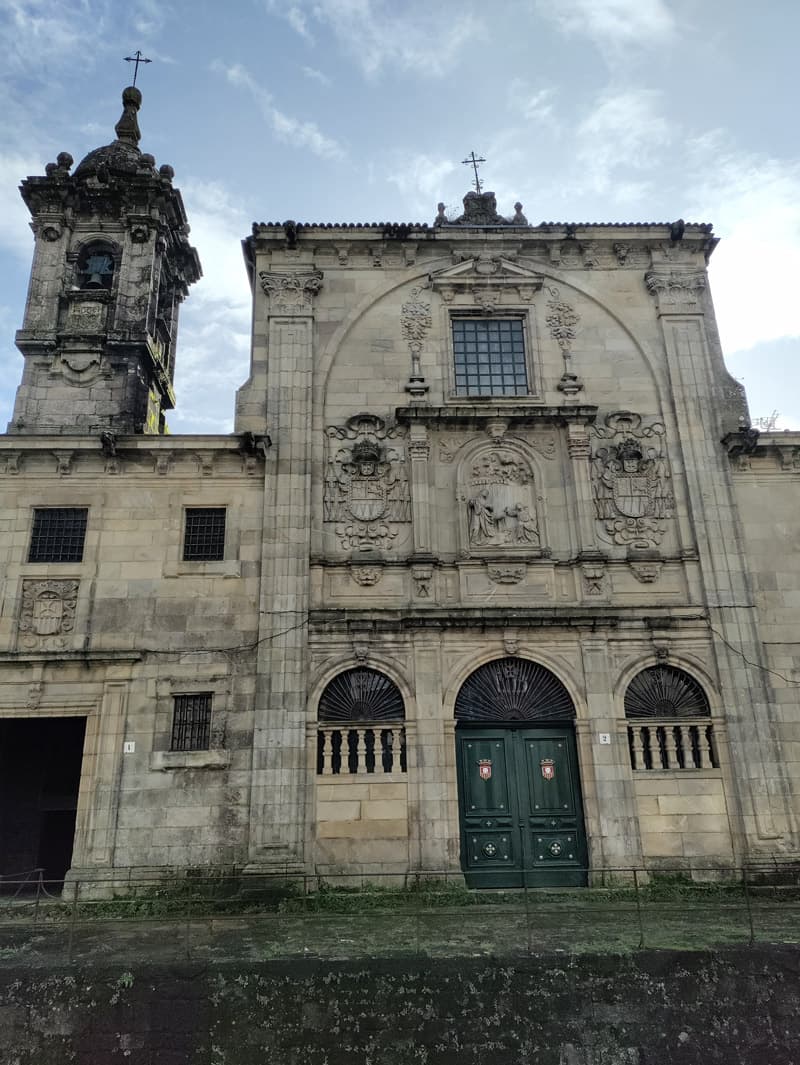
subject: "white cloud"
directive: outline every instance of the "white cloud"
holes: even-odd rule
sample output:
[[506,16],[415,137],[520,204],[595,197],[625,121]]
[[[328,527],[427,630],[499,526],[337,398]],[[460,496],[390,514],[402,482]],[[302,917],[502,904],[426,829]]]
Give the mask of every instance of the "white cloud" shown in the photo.
[[797,280],[800,275],[800,160],[781,160],[740,152],[726,145],[718,132],[696,140],[689,146],[693,169],[697,176],[689,190],[685,216],[712,222],[722,239],[710,263],[716,310],[724,349],[729,352],[739,351],[779,337],[800,337],[800,313],[797,295]]
[[554,126],[554,99],[557,91],[551,87],[536,89],[531,88],[528,84],[520,79],[515,79],[509,87],[509,105],[511,110],[525,120]]
[[293,5],[285,11],[285,18],[296,32],[310,42],[313,43],[313,36],[310,31],[305,13],[297,6]]
[[6,71],[30,71],[32,55],[36,57],[36,63],[41,69],[61,67],[72,62],[76,53],[88,54],[94,51],[105,26],[102,9],[92,10],[80,0],[64,0],[56,5],[49,0],[0,0],[0,46]]
[[43,169],[41,161],[31,156],[0,153],[0,247],[7,249],[27,263],[31,260],[33,249],[33,240],[29,226],[29,212],[19,194],[18,185],[25,176],[40,174]]
[[[251,229],[245,211],[237,205],[228,189],[219,183],[188,179],[181,188],[192,227],[190,238],[199,251],[204,277],[193,287],[181,313],[179,348],[176,370],[176,391],[178,406],[168,419],[172,432],[228,432],[232,429],[233,393],[247,378],[250,337],[250,317],[251,295],[241,251],[241,239]],[[190,398],[191,406],[182,404],[181,397]]]
[[213,61],[212,70],[224,74],[230,84],[245,90],[250,94],[273,131],[280,139],[296,147],[305,147],[319,157],[331,159],[343,157],[345,153],[341,145],[335,140],[322,133],[317,125],[313,122],[299,120],[281,111],[275,106],[273,96],[253,78],[247,69],[238,64],[226,66],[219,61]]
[[[669,144],[676,130],[659,112],[660,94],[652,90],[630,89],[622,91],[610,90],[603,94],[593,110],[579,123],[576,133],[577,157],[582,169],[579,181],[583,190],[599,195],[613,195],[618,202],[625,202],[626,197],[640,198],[647,190],[647,183],[639,180],[631,181],[630,172],[652,170],[654,177],[658,174],[657,159],[659,150]],[[622,180],[618,179],[617,171],[623,175]]]
[[405,155],[392,161],[389,167],[388,181],[396,186],[401,194],[406,209],[415,216],[412,220],[432,220],[436,212],[436,205],[447,183],[447,177],[459,168],[450,158],[436,158],[423,153],[419,153],[409,158]]
[[375,76],[384,68],[393,66],[427,76],[440,77],[451,71],[465,45],[480,35],[484,27],[483,20],[461,4],[457,10],[451,4],[432,4],[419,0],[403,0],[402,4],[391,0],[299,0],[287,9],[283,0],[266,0],[267,11],[283,18],[302,36],[311,43],[314,39],[309,26],[309,15],[319,27],[330,30],[367,77]]
[[663,0],[556,0],[537,0],[537,9],[542,16],[554,21],[564,33],[585,35],[602,49],[611,49],[615,51],[637,45],[644,47],[656,45],[673,38],[677,31],[676,21]]
[[325,87],[330,87],[332,83],[331,79],[329,77],[319,70],[308,66],[303,66],[301,69],[304,76],[310,80],[314,80]]

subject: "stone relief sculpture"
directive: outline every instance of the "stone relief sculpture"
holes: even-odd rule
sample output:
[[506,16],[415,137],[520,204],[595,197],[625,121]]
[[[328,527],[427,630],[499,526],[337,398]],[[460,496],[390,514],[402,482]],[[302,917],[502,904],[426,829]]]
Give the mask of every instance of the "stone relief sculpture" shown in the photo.
[[22,605],[19,622],[20,642],[23,647],[33,649],[59,649],[65,645],[63,637],[73,632],[79,580],[52,579],[48,580],[23,580]]
[[359,414],[349,419],[344,427],[330,427],[326,430],[328,449],[323,501],[324,521],[336,523],[336,534],[342,546],[354,550],[382,549],[389,546],[399,533],[399,525],[411,522],[411,506],[404,452],[399,445],[405,431],[398,427],[387,428],[382,418],[367,414]]
[[468,546],[470,550],[476,548],[540,548],[540,537],[536,513],[533,473],[527,464],[516,452],[503,448],[496,448],[481,455],[470,465],[467,482],[462,489],[461,500],[466,508]]
[[602,523],[607,541],[615,544],[646,548],[659,545],[666,529],[666,520],[672,517],[674,509],[669,470],[664,451],[664,425],[658,421],[643,427],[641,416],[630,412],[617,412],[606,416],[603,427],[593,426],[592,433],[602,443],[596,444],[590,457],[592,486],[597,520]]

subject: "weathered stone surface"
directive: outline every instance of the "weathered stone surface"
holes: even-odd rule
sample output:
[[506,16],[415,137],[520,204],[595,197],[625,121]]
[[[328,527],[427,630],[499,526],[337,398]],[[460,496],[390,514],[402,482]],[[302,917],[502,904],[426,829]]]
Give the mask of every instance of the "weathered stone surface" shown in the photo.
[[756,948],[718,953],[645,952],[632,956],[549,956],[487,961],[470,959],[418,961],[223,963],[210,968],[192,965],[73,968],[44,971],[4,968],[0,973],[0,1033],[6,1061],[15,1065],[62,1065],[66,1061],[100,1065],[118,1058],[134,1065],[248,1065],[268,1059],[291,1065],[350,1065],[354,1062],[443,1065],[483,1065],[488,1058],[509,1065],[759,1065],[794,1065],[800,1053],[800,1000],[796,949]]

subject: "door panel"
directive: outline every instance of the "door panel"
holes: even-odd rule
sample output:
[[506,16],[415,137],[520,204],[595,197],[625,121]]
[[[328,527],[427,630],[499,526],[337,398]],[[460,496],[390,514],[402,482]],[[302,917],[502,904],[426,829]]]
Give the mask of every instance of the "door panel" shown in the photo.
[[468,884],[474,887],[497,887],[585,885],[587,857],[574,732],[570,729],[511,729],[457,730],[459,785],[462,833],[462,863]]
[[475,886],[500,886],[521,864],[519,819],[513,813],[516,807],[515,752],[510,735],[504,730],[481,730],[459,734],[459,787],[462,815],[462,855],[465,867],[482,882]]

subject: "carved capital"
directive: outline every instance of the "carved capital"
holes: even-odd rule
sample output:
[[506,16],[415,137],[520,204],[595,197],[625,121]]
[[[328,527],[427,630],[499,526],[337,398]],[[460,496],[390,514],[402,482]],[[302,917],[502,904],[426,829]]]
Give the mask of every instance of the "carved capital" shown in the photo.
[[699,295],[706,287],[706,277],[704,273],[686,273],[673,270],[666,272],[649,271],[645,276],[645,283],[648,290],[656,299],[658,308],[661,313],[702,313]]
[[288,271],[260,272],[259,276],[262,289],[271,301],[272,310],[276,313],[291,315],[311,314],[313,297],[319,292],[322,286],[323,274],[319,269],[308,272]]

